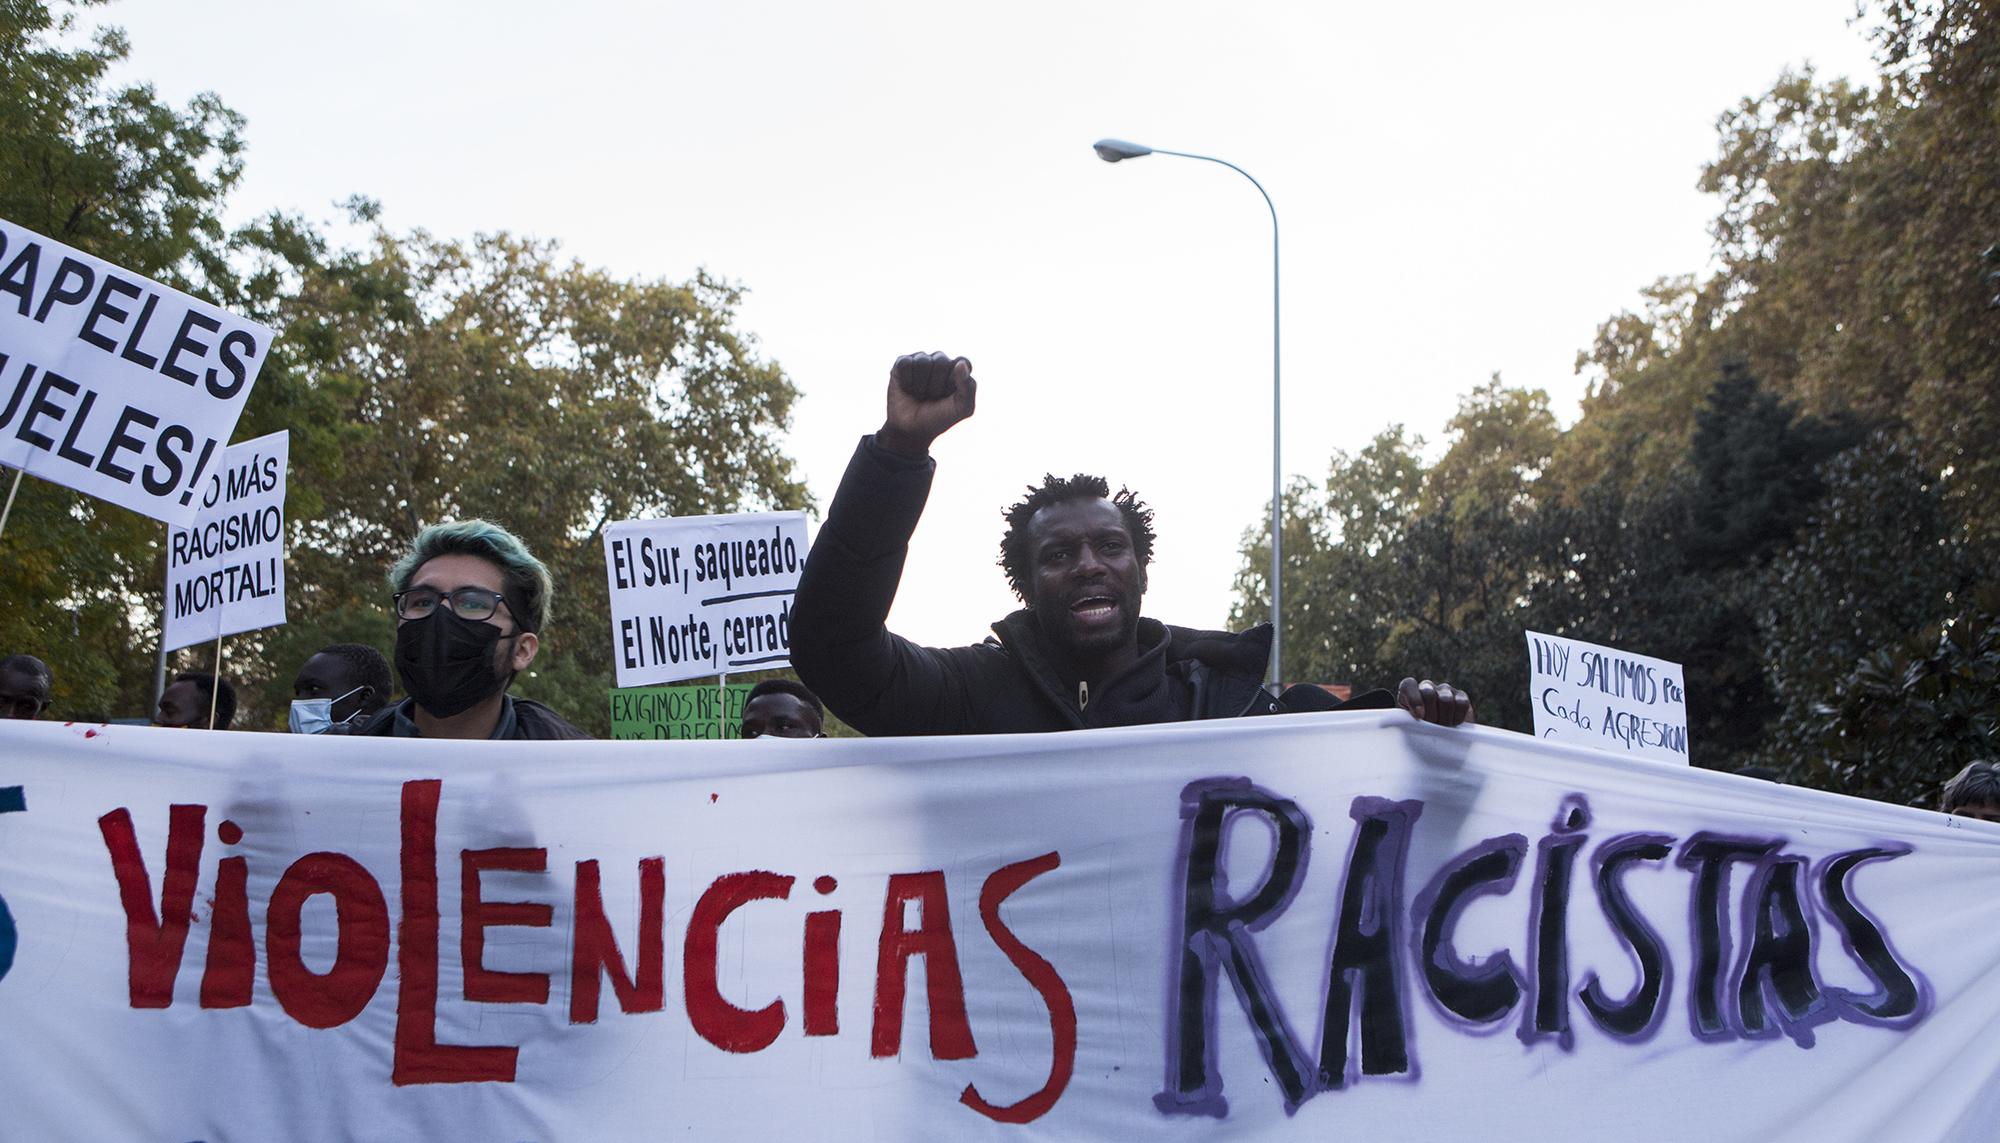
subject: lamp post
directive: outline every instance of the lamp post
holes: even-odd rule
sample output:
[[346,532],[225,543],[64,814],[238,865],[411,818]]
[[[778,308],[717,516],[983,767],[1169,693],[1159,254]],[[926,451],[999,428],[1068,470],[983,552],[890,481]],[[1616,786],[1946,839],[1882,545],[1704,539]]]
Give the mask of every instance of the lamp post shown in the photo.
[[1106,138],[1092,145],[1099,158],[1109,163],[1156,154],[1187,158],[1216,163],[1235,171],[1250,181],[1263,197],[1270,212],[1273,226],[1272,483],[1270,536],[1271,558],[1270,584],[1272,639],[1269,667],[1270,683],[1274,690],[1282,688],[1281,556],[1282,502],[1279,265],[1279,237],[1276,211],[1268,193],[1254,177],[1236,165],[1215,157],[1153,148],[1121,140]]

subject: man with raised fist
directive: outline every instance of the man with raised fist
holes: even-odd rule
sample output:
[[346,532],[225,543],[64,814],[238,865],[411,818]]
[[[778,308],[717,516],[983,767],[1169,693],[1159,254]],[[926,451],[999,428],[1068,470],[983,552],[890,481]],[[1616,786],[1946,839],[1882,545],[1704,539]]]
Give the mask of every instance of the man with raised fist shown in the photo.
[[[886,630],[885,623],[935,468],[928,448],[939,435],[974,413],[977,387],[969,360],[935,353],[901,356],[890,371],[885,422],[874,435],[861,439],[803,569],[792,618],[791,659],[800,678],[842,719],[867,735],[1007,733],[1134,725],[1342,706],[1317,687],[1295,687],[1275,699],[1261,685],[1272,633],[1267,623],[1240,634],[1171,627],[1139,615],[1154,540],[1151,511],[1126,489],[1113,493],[1101,477],[1048,478],[1007,511],[1000,563],[1024,607],[993,625],[995,638],[969,647],[922,648]],[[1454,726],[1470,717],[1470,698],[1448,684],[1404,679],[1396,695],[1374,690],[1343,705],[1350,709],[1401,706],[1423,720]]]

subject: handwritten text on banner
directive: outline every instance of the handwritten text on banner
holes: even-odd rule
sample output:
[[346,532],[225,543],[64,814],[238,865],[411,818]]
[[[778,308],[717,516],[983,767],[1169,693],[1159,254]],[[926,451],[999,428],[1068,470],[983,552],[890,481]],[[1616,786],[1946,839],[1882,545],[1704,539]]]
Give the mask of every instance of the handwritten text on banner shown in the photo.
[[2000,1115],[2000,989],[2000,826],[1474,728],[1431,728],[1396,711],[1259,718],[1060,734],[902,740],[473,743],[0,723],[0,1043],[7,1139],[508,1140],[771,1139],[1251,1139],[1988,1140]]

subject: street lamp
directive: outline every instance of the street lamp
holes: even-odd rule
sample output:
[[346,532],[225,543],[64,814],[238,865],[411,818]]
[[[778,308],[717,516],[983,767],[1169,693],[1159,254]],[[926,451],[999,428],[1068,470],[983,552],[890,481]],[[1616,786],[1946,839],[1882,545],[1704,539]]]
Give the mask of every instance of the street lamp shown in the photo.
[[1216,163],[1235,171],[1250,181],[1263,197],[1270,211],[1273,228],[1273,369],[1272,489],[1270,537],[1271,555],[1270,591],[1273,632],[1269,666],[1270,683],[1274,690],[1282,688],[1281,655],[1282,632],[1281,611],[1281,569],[1282,499],[1279,268],[1278,218],[1269,195],[1253,176],[1230,162],[1209,156],[1152,148],[1122,140],[1106,138],[1092,145],[1100,159],[1110,163],[1156,154],[1187,158]]

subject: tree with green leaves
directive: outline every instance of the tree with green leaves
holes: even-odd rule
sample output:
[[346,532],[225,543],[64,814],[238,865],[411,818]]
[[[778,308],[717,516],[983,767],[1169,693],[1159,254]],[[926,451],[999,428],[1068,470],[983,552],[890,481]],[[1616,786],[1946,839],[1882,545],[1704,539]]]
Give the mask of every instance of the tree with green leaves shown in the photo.
[[777,443],[798,394],[778,366],[762,359],[733,323],[741,289],[701,273],[692,282],[624,281],[559,257],[553,246],[495,234],[464,242],[378,231],[367,249],[331,253],[298,249],[295,233],[268,226],[246,240],[270,259],[283,259],[299,285],[275,307],[281,336],[271,391],[287,421],[303,406],[313,409],[324,439],[293,454],[292,622],[261,640],[264,684],[249,716],[268,722],[283,708],[290,668],[332,635],[388,646],[392,631],[382,574],[420,528],[449,518],[488,517],[517,534],[551,567],[557,587],[542,657],[519,688],[595,732],[605,733],[612,672],[601,537],[607,523],[642,516],[804,507],[808,498]]
[[[557,576],[553,621],[536,674],[518,685],[602,734],[611,669],[600,534],[607,523],[632,516],[806,506],[807,498],[778,442],[798,392],[735,324],[742,288],[702,272],[691,281],[627,280],[560,258],[555,246],[494,233],[463,241],[377,229],[363,249],[335,249],[310,221],[278,212],[233,235],[220,224],[222,205],[241,173],[241,120],[212,94],[169,108],[145,86],[110,87],[106,72],[127,54],[123,34],[107,27],[85,37],[78,5],[0,0],[0,215],[271,325],[278,334],[238,427],[237,440],[290,429],[292,469],[287,485],[289,625],[230,638],[224,671],[244,685],[239,727],[280,728],[294,670],[318,647],[343,640],[389,647],[393,634],[382,573],[423,524],[486,515],[516,531]],[[30,477],[0,542],[0,652],[32,651],[52,664],[56,714],[73,718],[149,713],[164,570],[162,525]],[[213,645],[177,652],[176,668],[207,669]],[[359,197],[349,204],[356,221],[373,221],[379,208]]]
[[1942,782],[1972,761],[1993,761],[2000,756],[2000,708],[1993,700],[2000,686],[2000,601],[1989,592],[1983,602],[1936,630],[1917,633],[1902,642],[1868,652],[1819,709],[1823,750],[1811,758],[1800,775],[1816,785],[1850,794],[1919,805],[1934,805]]
[[[1521,655],[1501,652],[1497,635],[1512,630],[1516,641],[1529,570],[1520,560],[1515,534],[1533,515],[1537,483],[1558,433],[1545,393],[1507,388],[1497,378],[1465,397],[1447,429],[1449,445],[1439,462],[1426,468],[1419,454],[1423,444],[1393,425],[1357,454],[1337,453],[1324,487],[1296,482],[1287,497],[1285,553],[1286,636],[1295,680],[1378,687],[1416,671],[1471,689],[1483,720],[1512,720],[1526,708],[1508,696],[1526,686],[1525,674],[1509,689]],[[1247,534],[1233,623],[1250,621],[1266,595],[1267,528]]]
[[[1716,198],[1714,274],[1665,276],[1643,291],[1639,305],[1606,321],[1577,362],[1588,383],[1579,422],[1560,432],[1485,392],[1487,427],[1461,410],[1446,457],[1427,468],[1407,449],[1395,526],[1366,544],[1349,543],[1309,487],[1289,498],[1287,593],[1312,605],[1288,617],[1291,646],[1359,648],[1346,656],[1308,658],[1307,669],[1378,668],[1388,655],[1449,669],[1475,692],[1483,720],[1527,730],[1520,629],[1527,627],[1676,660],[1686,666],[1694,759],[1715,767],[1762,760],[1818,785],[1899,800],[1928,797],[1946,772],[1990,744],[1991,723],[1974,712],[2000,709],[1986,626],[1994,608],[1967,602],[1992,591],[2000,527],[2000,357],[2000,313],[1993,308],[1988,249],[2000,232],[2000,13],[1981,0],[1884,0],[1872,5],[1885,80],[1869,88],[1795,71],[1718,118],[1719,148],[1700,185]],[[1261,591],[1259,553],[1237,581],[1247,601]],[[1348,457],[1336,456],[1335,480],[1365,478]],[[1367,589],[1327,588],[1317,575]]]
[[[0,216],[125,267],[219,301],[207,287],[229,257],[221,210],[241,171],[241,119],[213,95],[199,95],[183,109],[163,103],[147,85],[113,86],[107,73],[127,56],[127,42],[117,29],[100,29],[78,47],[80,5],[0,0]],[[0,547],[0,649],[38,654],[54,668],[54,713],[75,716],[144,713],[149,709],[164,569],[163,530],[157,522],[32,477],[22,480]],[[0,498],[17,475],[0,471]]]

